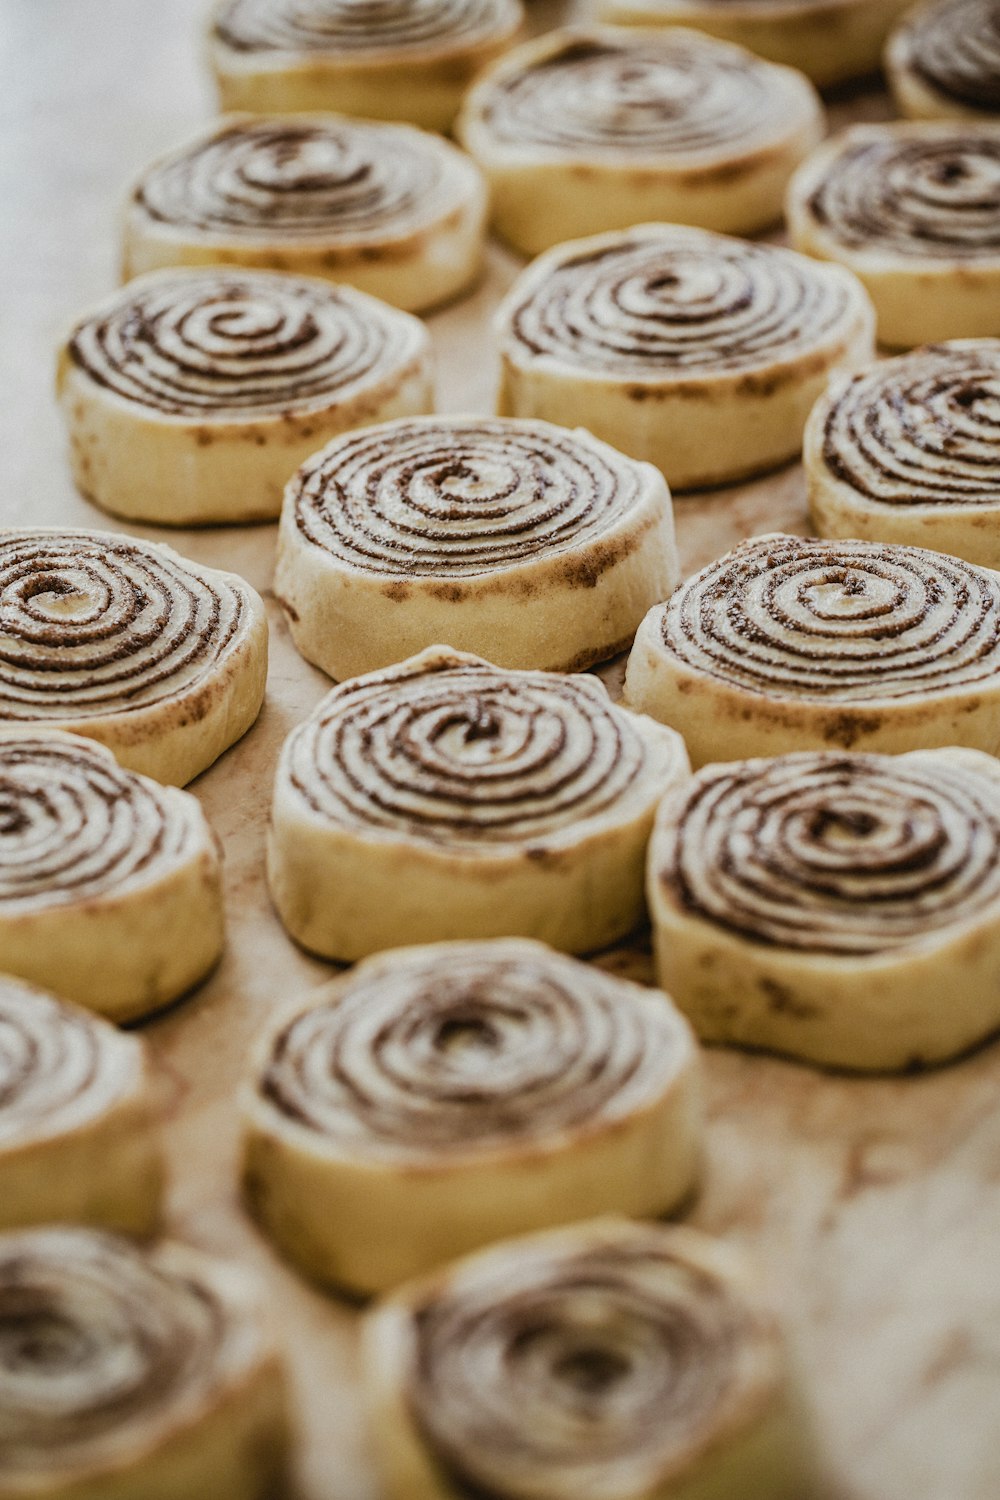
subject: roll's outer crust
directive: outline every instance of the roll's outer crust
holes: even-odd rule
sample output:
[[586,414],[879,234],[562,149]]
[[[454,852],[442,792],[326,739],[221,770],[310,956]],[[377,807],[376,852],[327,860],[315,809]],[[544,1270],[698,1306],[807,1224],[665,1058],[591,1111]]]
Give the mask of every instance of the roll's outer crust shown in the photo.
[[[301,1009],[284,1017],[257,1045],[251,1078],[242,1089],[244,1184],[252,1209],[268,1233],[301,1269],[321,1282],[366,1293],[381,1293],[456,1256],[509,1236],[606,1212],[648,1218],[675,1210],[694,1186],[701,1158],[702,1111],[699,1059],[693,1037],[678,1028],[676,1056],[656,1092],[625,1112],[568,1127],[513,1134],[503,1143],[407,1153],[395,1158],[350,1147],[301,1124],[270,1102],[257,1087],[278,1036]],[[360,973],[395,972],[429,948],[398,949],[364,961]],[[542,944],[515,939],[496,944],[507,954],[555,958]],[[322,1005],[351,987],[353,975],[335,980],[312,998]],[[619,981],[624,1004],[634,989],[643,1004],[660,1002],[672,1010],[669,999]],[[448,955],[469,945],[441,944],[442,977],[446,976]]]
[[[60,349],[56,377],[57,396],[68,428],[70,459],[75,485],[89,500],[115,515],[149,524],[181,526],[272,520],[279,515],[284,487],[293,471],[324,443],[345,431],[402,416],[430,411],[433,407],[433,364],[426,329],[410,360],[343,396],[333,393],[326,404],[313,403],[297,410],[292,402],[282,413],[200,418],[177,416],[140,405],[99,384],[75,363],[65,342]],[[131,288],[153,287],[162,276],[182,274],[174,268],[137,277]],[[90,310],[89,318],[120,304],[120,292]]]
[[[420,132],[434,149],[446,154],[456,182],[452,206],[431,222],[403,233],[386,232],[350,237],[335,233],[288,239],[262,228],[259,234],[238,236],[155,220],[135,199],[136,183],[129,194],[123,216],[122,281],[128,281],[145,272],[176,266],[237,266],[284,271],[341,282],[407,311],[422,312],[447,302],[466,290],[479,274],[488,208],[486,184],[472,161],[448,142]],[[238,113],[224,117],[180,147],[151,163],[146,172],[157,169],[175,156],[213,137],[219,129],[250,122],[257,117]],[[412,126],[386,125],[386,131],[411,131]]]
[[[664,840],[673,824],[679,799],[669,794],[661,804],[649,851],[647,894],[653,923],[655,961],[659,982],[670,990],[704,1042],[737,1044],[776,1052],[827,1067],[857,1071],[901,1071],[950,1061],[1000,1029],[1000,907],[928,934],[926,939],[888,953],[846,957],[750,942],[681,907],[657,873]],[[900,759],[932,766],[938,759],[959,757],[996,783],[1000,800],[1000,771],[994,758],[968,749],[914,750]]]
[[[824,136],[823,108],[807,81],[790,70],[779,71],[773,83],[784,91],[780,103],[786,113],[767,139],[695,153],[625,155],[585,148],[572,152],[530,142],[516,143],[495,137],[486,114],[492,91],[510,77],[537,67],[581,40],[625,44],[632,35],[654,49],[664,32],[622,33],[619,28],[587,26],[551,32],[519,46],[491,66],[466,95],[456,127],[458,138],[482,169],[490,188],[493,225],[498,235],[523,254],[534,255],[569,240],[626,228],[648,220],[681,223],[733,234],[755,234],[772,226],[782,215],[785,188],[794,169]],[[748,65],[761,66],[760,60],[744,53]]]
[[[286,612],[292,637],[302,655],[338,681],[390,666],[442,640],[458,651],[484,656],[503,668],[578,671],[627,648],[649,603],[669,595],[679,578],[671,497],[661,474],[649,465],[641,465],[642,501],[612,525],[559,551],[542,547],[540,556],[473,574],[450,573],[445,562],[436,576],[365,572],[330,554],[301,534],[293,511],[301,475],[289,481],[279,530],[275,591]],[[606,449],[586,432],[572,434],[587,449]],[[615,467],[630,463],[621,454],[604,452]],[[430,431],[448,420],[431,417],[424,424]]]
[[[521,847],[483,845],[482,853],[416,841],[404,835],[342,827],[314,816],[288,784],[284,764],[288,742],[277,772],[268,843],[268,878],[273,901],[288,932],[308,951],[349,963],[387,947],[403,947],[421,942],[518,936],[538,939],[561,951],[584,953],[604,948],[636,927],[643,917],[644,856],[656,803],[674,780],[688,775],[688,759],[679,735],[639,715],[634,726],[662,766],[657,789],[621,815],[592,818]],[[421,673],[444,658],[464,664],[475,659],[435,646],[395,668]]]
[[[781,465],[798,454],[805,424],[833,369],[858,369],[873,358],[875,315],[870,300],[854,276],[849,279],[852,315],[842,328],[811,349],[749,369],[678,373],[668,370],[656,379],[604,375],[553,356],[522,349],[509,330],[514,312],[566,258],[615,244],[623,235],[617,233],[571,242],[544,253],[523,272],[498,308],[494,324],[501,352],[501,374],[497,410],[502,415],[543,419],[565,427],[583,426],[603,441],[659,468],[673,489],[698,488],[743,480]],[[662,225],[641,225],[628,232],[628,237],[655,237]]]

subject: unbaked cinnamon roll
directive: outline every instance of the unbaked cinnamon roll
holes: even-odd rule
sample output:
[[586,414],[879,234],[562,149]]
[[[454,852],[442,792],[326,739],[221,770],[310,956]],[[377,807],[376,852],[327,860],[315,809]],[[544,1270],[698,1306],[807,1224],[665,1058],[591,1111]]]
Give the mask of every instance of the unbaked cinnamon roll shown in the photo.
[[814,89],[802,75],[766,62],[743,50],[683,29],[638,34],[617,28],[589,26],[555,31],[517,48],[491,67],[466,98],[457,127],[458,136],[482,168],[490,186],[494,228],[515,248],[530,255],[577,236],[625,228],[652,218],[745,235],[765,229],[782,217],[784,191],[792,171],[823,135],[823,113]]
[[514,1240],[460,1261],[438,1275],[405,1288],[369,1316],[365,1329],[365,1373],[383,1478],[392,1499],[489,1495],[501,1500],[665,1500],[674,1496],[728,1496],[736,1474],[740,1500],[798,1500],[812,1491],[813,1469],[779,1328],[739,1260],[726,1246],[690,1229],[603,1219],[569,1229]]
[[649,891],[660,975],[705,1039],[766,1047],[819,1063],[862,1069],[902,1068],[947,1060],[1000,1028],[1000,768],[993,757],[960,748],[901,755],[796,754],[707,767],[680,793],[665,798],[650,848]]
[[788,193],[788,224],[796,249],[849,267],[863,281],[877,309],[879,342],[897,348],[952,338],[1000,335],[1000,124],[898,122],[852,127],[815,152],[794,175]]
[[572,433],[546,423],[469,417],[436,417],[394,422],[336,440],[302,469],[288,485],[279,536],[275,589],[288,614],[291,636],[304,656],[337,679],[385,667],[439,641],[492,658],[506,668],[579,669],[626,649],[647,609],[670,592],[679,578],[670,495],[662,476],[649,465],[637,464],[582,431]]
[[0,529],[0,728],[35,726],[73,730],[109,746],[123,767],[182,785],[214,762],[255,721],[263,699],[267,660],[267,622],[261,598],[238,576],[198,566],[163,546],[92,530]]
[[886,51],[886,69],[893,94],[902,113],[911,117],[979,120],[991,116],[1000,116],[1000,7],[995,0],[929,0],[913,9],[890,38]]
[[861,538],[927,546],[994,568],[1000,566],[1000,340],[969,340],[928,347],[879,364],[867,372],[832,382],[829,392],[817,404],[807,427],[804,450],[812,521],[821,536]]
[[155,1093],[143,1042],[72,1005],[6,976],[0,976],[0,1230],[49,1221],[95,1224],[137,1233],[149,1232],[157,1222],[164,1172],[156,1122]]
[[652,1217],[674,1209],[692,1188],[700,1153],[701,1119],[698,1062],[693,1037],[667,998],[526,940],[428,945],[372,958],[313,997],[308,1008],[283,1021],[263,1040],[244,1099],[246,1188],[258,1219],[287,1255],[315,1278],[363,1292],[381,1291],[456,1255],[512,1234],[606,1212]]
[[744,542],[680,586],[666,604],[653,608],[640,628],[627,667],[624,698],[633,707],[678,728],[684,736],[694,764],[803,749],[835,748],[897,752],[928,746],[964,745],[997,754],[1000,744],[1000,574],[933,551],[860,541],[822,541],[770,534]]
[[206,976],[220,956],[225,938],[218,845],[195,797],[120,768],[110,751],[88,739],[48,729],[0,730],[0,961],[6,970],[120,1022],[137,1019],[178,998]]
[[818,84],[826,87],[877,72],[883,46],[892,26],[911,4],[911,0],[602,0],[599,9],[603,18],[617,24],[645,26],[689,26],[723,39],[743,45],[761,57],[799,68]]
[[278,1354],[261,1318],[257,1288],[236,1270],[174,1243],[143,1250],[119,1236],[76,1227],[13,1231],[0,1238],[0,1495],[59,1500],[98,1495],[103,1500],[147,1500],[183,1496],[187,1500],[265,1500],[280,1476],[286,1444],[284,1385]]
[[654,808],[664,791],[689,772],[681,736],[615,706],[597,677],[502,671],[480,659],[436,646],[393,668],[352,680],[333,690],[285,743],[277,772],[269,847],[269,879],[278,912],[293,937],[319,955],[350,961],[385,948],[440,939],[532,935],[568,951],[591,952],[627,934],[643,917],[642,865]]
[[132,188],[125,210],[124,277],[169,266],[232,265],[287,271],[341,281],[404,309],[421,311],[463,292],[479,271],[487,192],[479,171],[466,155],[441,138],[406,126],[319,115],[269,119],[231,114],[185,145],[151,165]]
[[515,416],[543,418],[565,426],[580,425],[637,458],[653,461],[674,488],[686,488],[735,480],[783,463],[798,452],[807,415],[833,368],[855,368],[873,357],[874,316],[859,281],[838,267],[823,266],[791,251],[678,226],[651,224],[571,243],[541,255],[516,281],[496,316],[502,361],[500,410]]
[[347,430],[433,408],[430,338],[419,320],[353,290],[314,280],[261,272],[206,268],[155,272],[134,281],[78,322],[60,352],[57,387],[69,434],[74,477],[83,494],[114,514],[158,524],[185,525],[268,519],[279,514],[283,486],[297,466],[326,441]]
[[210,58],[223,109],[268,113],[329,110],[344,114],[407,122],[442,132],[450,129],[463,94],[479,70],[508,46],[520,29],[523,13],[518,0],[342,0],[218,0],[209,33]]

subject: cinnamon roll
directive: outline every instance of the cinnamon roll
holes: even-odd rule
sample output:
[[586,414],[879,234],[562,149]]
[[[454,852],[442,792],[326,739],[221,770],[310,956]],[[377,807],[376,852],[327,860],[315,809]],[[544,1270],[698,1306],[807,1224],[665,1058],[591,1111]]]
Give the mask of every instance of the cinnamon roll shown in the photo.
[[677,728],[684,735],[693,764],[806,749],[840,748],[895,753],[922,747],[960,745],[1000,754],[1000,574],[933,551],[856,540],[822,541],[778,534],[749,539],[681,585],[667,603],[651,610],[640,628],[626,669],[625,702]]
[[0,1230],[49,1221],[80,1222],[145,1234],[156,1225],[163,1184],[163,1161],[157,1133],[154,1089],[143,1043],[84,1011],[7,976],[0,976]]
[[802,75],[760,60],[744,50],[683,29],[637,33],[611,27],[584,26],[553,32],[515,49],[491,67],[467,96],[457,127],[458,136],[482,168],[490,187],[494,228],[514,248],[531,255],[573,237],[629,227],[644,220],[656,219],[742,234],[766,229],[782,217],[784,192],[793,169],[823,136],[823,112],[814,89]]
[[867,372],[835,381],[813,411],[806,432],[804,452],[812,520],[820,535],[871,539],[928,546],[988,567],[1000,568],[1000,340],[971,340],[931,346],[877,365]]
[[814,1465],[779,1327],[738,1257],[727,1246],[691,1229],[608,1219],[506,1242],[405,1288],[368,1315],[364,1331],[365,1374],[380,1466],[390,1500],[487,1495],[499,1500],[658,1500],[739,1495],[741,1500],[799,1500],[814,1489]]
[[412,311],[423,311],[464,291],[480,270],[487,192],[478,169],[465,154],[439,137],[405,126],[318,115],[275,118],[231,114],[184,146],[151,165],[132,188],[125,211],[123,276],[169,266],[226,265],[267,268],[334,279]]
[[913,0],[600,0],[601,17],[616,24],[644,26],[688,26],[743,46],[762,57],[800,69],[816,83],[827,87],[877,72],[883,47],[892,27]]
[[61,349],[56,387],[68,429],[74,477],[81,491],[104,509],[131,519],[171,526],[274,519],[288,475],[324,442],[349,429],[433,409],[430,335],[417,319],[355,291],[316,280],[271,274],[207,268],[153,272],[135,281],[79,321]]
[[115,1235],[82,1228],[59,1227],[8,1232],[0,1241],[0,1496],[49,1500],[220,1500],[266,1500],[280,1475],[287,1441],[283,1371],[270,1333],[264,1326],[258,1289],[241,1272],[180,1245],[165,1242],[146,1251]]
[[817,1063],[857,1069],[899,1069],[948,1060],[1000,1028],[1000,768],[993,757],[963,748],[890,755],[803,753],[706,767],[683,790],[664,799],[650,848],[649,890],[659,974],[705,1039],[763,1047]]
[[163,782],[185,784],[213,762],[254,723],[263,700],[267,661],[267,622],[261,598],[237,575],[197,566],[166,547],[97,530],[0,529],[0,728],[48,727],[72,730],[109,746],[123,766]]
[[886,71],[895,100],[902,114],[915,118],[980,120],[1000,114],[1000,7],[995,0],[928,0],[910,11],[888,42],[885,58]]
[[463,94],[479,70],[516,38],[524,17],[520,0],[340,0],[219,0],[214,9],[209,38],[210,59],[223,109],[273,113],[326,110],[384,120],[405,121],[437,131],[450,130]]
[[654,809],[663,792],[688,774],[687,756],[679,734],[615,706],[597,677],[503,671],[476,657],[436,646],[391,669],[352,680],[334,689],[285,742],[277,771],[269,845],[269,879],[277,910],[290,934],[309,951],[348,962],[383,949],[425,941],[503,936],[533,936],[572,953],[597,950],[626,935],[643,918],[643,861]]
[[909,122],[854,126],[814,153],[795,173],[789,188],[787,210],[791,239],[796,248],[853,270],[869,291],[877,312],[879,342],[896,349],[952,338],[1000,335],[1000,124]]
[[668,998],[519,938],[489,942],[420,946],[373,958],[327,987],[264,1039],[244,1098],[246,1188],[258,1218],[285,1253],[312,1277],[365,1293],[387,1289],[456,1255],[512,1234],[606,1212],[651,1217],[674,1210],[692,1189],[700,1153],[701,1112],[697,1045]]
[[574,242],[543,254],[518,278],[496,315],[502,363],[499,409],[508,414],[582,426],[636,458],[652,461],[676,489],[734,481],[779,465],[797,454],[808,414],[833,368],[855,368],[873,357],[874,314],[860,282],[839,267],[824,266],[785,249],[733,239],[689,227],[651,224]]
[[137,1019],[171,1002],[204,978],[220,957],[224,939],[220,860],[216,841],[195,797],[120,768],[109,749],[86,738],[39,728],[0,730],[0,957],[4,969],[119,1022]]
[[338,679],[385,667],[439,641],[479,654],[492,652],[496,665],[508,668],[577,669],[626,649],[647,609],[671,591],[679,577],[670,494],[662,477],[652,466],[637,464],[581,431],[574,433],[542,423],[472,417],[439,417],[399,421],[336,440],[301,470],[288,486],[279,537],[275,588],[288,613],[290,631],[302,655]]

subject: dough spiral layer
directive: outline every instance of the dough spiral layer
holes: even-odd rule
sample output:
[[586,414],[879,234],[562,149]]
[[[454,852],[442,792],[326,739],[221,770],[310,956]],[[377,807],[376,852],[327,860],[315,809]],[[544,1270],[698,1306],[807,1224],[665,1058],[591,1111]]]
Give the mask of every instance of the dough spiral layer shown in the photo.
[[460,649],[495,653],[505,668],[575,669],[615,654],[629,643],[647,607],[670,591],[679,577],[669,491],[659,474],[580,432],[572,433],[543,423],[469,417],[436,417],[388,424],[337,440],[302,469],[288,487],[279,541],[276,591],[287,608],[293,638],[304,655],[337,679],[384,667],[442,639]]
[[450,143],[410,127],[318,115],[272,119],[236,114],[224,118],[194,140],[149,167],[131,191],[126,215],[125,276],[166,266],[229,263],[315,274],[353,285],[398,306],[419,311],[460,291],[478,268],[486,194],[475,166]]
[[276,1479],[284,1440],[282,1380],[276,1354],[260,1328],[256,1300],[240,1275],[178,1245],[163,1244],[147,1252],[116,1236],[73,1227],[10,1232],[0,1238],[0,1484],[13,1495],[30,1483],[33,1492],[52,1500],[87,1491],[115,1500],[147,1495],[183,1494],[201,1500],[223,1493],[244,1500],[264,1496]]
[[916,118],[980,118],[1000,114],[1000,9],[994,0],[932,0],[911,12],[890,39],[886,54],[886,67],[895,97],[903,113]]
[[326,110],[378,119],[401,120],[443,132],[449,130],[465,89],[482,66],[502,51],[518,33],[524,16],[520,0],[337,0],[222,0],[215,7],[210,34],[210,55],[224,108],[266,113]]
[[530,255],[571,238],[655,219],[738,233],[754,233],[781,219],[784,189],[793,169],[823,136],[822,110],[813,88],[799,75],[764,62],[745,51],[682,29],[637,34],[617,28],[578,26],[545,35],[504,55],[477,83],[463,105],[457,132],[490,181],[494,227],[514,247]]
[[539,258],[516,282],[497,315],[502,357],[501,409],[522,416],[539,416],[568,426],[577,422],[636,457],[651,459],[677,488],[719,482],[764,469],[790,456],[799,445],[806,416],[833,367],[853,367],[872,352],[872,312],[855,278],[786,250],[677,226],[651,224],[562,246]]
[[1000,287],[1000,124],[904,123],[853,126],[816,152],[796,173],[789,190],[788,219],[793,245],[807,253],[839,262],[856,271],[877,305],[879,341],[897,348],[949,338],[1000,335],[998,291]]
[[0,725],[43,725],[77,730],[110,746],[122,764],[165,781],[187,782],[212,762],[255,720],[263,697],[267,633],[263,605],[253,590],[235,575],[196,566],[165,547],[95,530],[0,530]]
[[[597,678],[502,671],[484,661],[439,647],[336,688],[286,742],[277,773],[270,854],[271,886],[280,914],[294,936],[314,951],[344,958],[421,939],[509,935],[538,936],[573,951],[587,951],[626,933],[641,915],[641,883],[635,884],[653,805],[666,786],[686,772],[686,757],[679,737],[616,708]],[[581,911],[573,904],[573,885],[581,880],[589,891],[609,885],[606,910],[589,894]],[[326,886],[339,890],[337,901],[324,900]]]
[[809,420],[804,451],[813,523],[821,534],[927,545],[989,567],[1000,565],[1000,546],[994,537],[1000,526],[1000,340],[969,340],[925,348],[875,366],[872,370],[832,384]]
[[924,549],[850,541],[821,541],[777,535],[748,540],[685,582],[666,604],[652,610],[640,628],[627,670],[626,697],[632,705],[680,727],[695,763],[827,744],[896,751],[931,744],[963,744],[992,751],[1000,744],[1000,574]]
[[95,1223],[145,1233],[155,1225],[163,1182],[163,1168],[156,1132],[153,1090],[142,1042],[47,994],[5,976],[0,978],[0,1229],[47,1221]]
[[107,748],[71,734],[27,730],[0,730],[0,945],[5,969],[120,1021],[135,1018],[172,1001],[204,977],[220,956],[223,940],[220,862],[215,839],[194,797],[122,769]]
[[671,986],[703,1036],[773,1047],[819,1061],[854,1067],[896,1067],[953,1056],[1000,1025],[995,983],[1000,972],[1000,773],[993,758],[971,751],[949,749],[897,755],[796,754],[705,768],[682,794],[666,798],[650,850],[650,887],[661,982]]
[[380,1456],[390,1495],[486,1493],[508,1500],[565,1500],[582,1493],[604,1500],[682,1493],[724,1493],[730,1473],[740,1473],[741,1493],[759,1500],[802,1494],[807,1476],[791,1406],[780,1336],[773,1320],[743,1283],[741,1267],[714,1242],[689,1230],[608,1220],[517,1240],[459,1262],[438,1277],[406,1288],[369,1317],[366,1329],[366,1373],[381,1433]]
[[354,426],[429,409],[432,403],[430,340],[420,321],[351,289],[316,280],[252,271],[207,268],[154,272],[138,279],[77,323],[61,352],[58,383],[78,486],[106,510],[171,525],[275,517],[287,476],[325,441]]
[[246,1176],[250,1198],[264,1225],[291,1257],[317,1277],[367,1291],[382,1289],[494,1239],[599,1211],[654,1215],[669,1211],[691,1189],[701,1137],[696,1055],[691,1037],[667,999],[527,941],[499,939],[493,942],[431,945],[378,956],[326,989],[316,1004],[280,1025],[262,1046],[247,1104]]

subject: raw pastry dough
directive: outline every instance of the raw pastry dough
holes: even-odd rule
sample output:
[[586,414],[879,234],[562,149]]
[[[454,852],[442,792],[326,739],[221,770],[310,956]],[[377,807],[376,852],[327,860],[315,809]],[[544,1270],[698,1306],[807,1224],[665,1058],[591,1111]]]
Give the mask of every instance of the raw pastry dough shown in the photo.
[[415,947],[371,958],[309,999],[309,1007],[280,1022],[263,1041],[244,1095],[246,1188],[257,1217],[287,1255],[315,1278],[363,1292],[379,1291],[498,1238],[605,1212],[652,1218],[676,1208],[693,1187],[701,1146],[700,1072],[694,1038],[668,998],[521,938]]
[[83,494],[114,514],[158,524],[185,525],[270,519],[279,515],[283,487],[296,468],[325,442],[349,429],[433,409],[430,338],[419,320],[353,290],[321,281],[256,271],[205,268],[154,272],[133,282],[78,322],[61,351],[57,385],[69,435],[74,477]]
[[511,1241],[468,1258],[433,1277],[406,1287],[370,1315],[365,1326],[365,1372],[380,1467],[390,1500],[452,1500],[471,1493],[510,1500],[747,1500],[798,1500],[814,1491],[813,1463],[779,1329],[734,1251],[692,1229],[606,1220]]
[[450,129],[463,94],[479,70],[508,46],[520,29],[524,13],[519,0],[370,0],[362,6],[351,0],[220,0],[214,10],[209,39],[210,57],[223,109],[263,113],[329,110],[371,118],[404,121],[443,132]]
[[510,668],[579,669],[626,649],[647,609],[670,593],[679,578],[670,492],[658,471],[630,460],[582,431],[572,433],[545,423],[470,417],[437,417],[396,422],[337,440],[304,467],[289,485],[279,535],[275,591],[286,609],[293,639],[304,656],[338,680],[389,665],[437,642],[492,657],[496,665]]
[[565,426],[580,425],[636,458],[650,460],[677,489],[734,481],[776,466],[798,454],[806,418],[833,368],[855,368],[873,357],[874,314],[862,286],[852,275],[778,247],[750,243],[687,227],[648,224],[623,232],[577,241],[545,253],[520,276],[496,314],[502,361],[499,409],[509,415],[543,418]]
[[278,912],[293,938],[316,953],[348,962],[388,947],[441,939],[529,935],[571,952],[595,951],[626,935],[643,919],[643,861],[655,806],[665,791],[688,774],[688,759],[679,734],[613,705],[597,677],[502,671],[480,659],[436,646],[393,668],[353,680],[333,690],[286,741],[278,766],[269,843],[269,880]]
[[412,127],[321,115],[275,118],[231,114],[185,145],[150,166],[131,190],[125,212],[123,271],[125,278],[165,266],[233,264],[321,276],[346,283],[404,309],[422,311],[464,292],[479,272],[487,208],[487,190],[475,163],[446,140]]
[[87,1223],[138,1233],[151,1232],[157,1221],[165,1174],[156,1121],[155,1093],[143,1040],[15,979],[0,975],[0,1230],[49,1221]]
[[819,149],[797,171],[788,189],[787,215],[791,241],[798,250],[847,266],[863,281],[876,307],[879,342],[896,349],[953,338],[1000,335],[1000,125],[905,121],[882,125],[855,125]]
[[812,522],[821,536],[862,538],[931,547],[992,568],[1000,567],[1000,340],[968,340],[927,347],[879,364],[857,376],[836,378],[813,412],[806,429],[804,452]]
[[860,1069],[898,1069],[948,1060],[1000,1028],[1000,765],[975,750],[944,749],[895,756],[806,753],[707,767],[683,791],[665,798],[650,848],[649,890],[659,974],[705,1039],[764,1047],[823,1064]]
[[683,29],[638,33],[617,28],[589,26],[552,32],[515,49],[493,65],[467,96],[457,128],[459,138],[482,168],[490,186],[493,226],[514,248],[531,255],[574,237],[625,228],[653,218],[745,235],[766,229],[782,218],[784,193],[791,173],[823,136],[823,112],[814,89],[802,75],[766,62],[741,49]]
[[27,728],[0,731],[0,953],[4,969],[119,1022],[134,1020],[173,1001],[205,977],[220,957],[225,937],[219,847],[195,797],[122,769],[106,747],[75,735]]
[[238,576],[190,563],[167,547],[100,531],[43,528],[0,530],[0,727],[36,726],[72,730],[108,745],[124,767],[181,786],[208,767],[254,723],[263,700],[267,666],[267,623],[262,599]]
[[284,1462],[287,1437],[283,1372],[274,1342],[262,1324],[260,1293],[243,1273],[178,1244],[164,1243],[146,1251],[120,1237],[79,1227],[8,1231],[0,1241],[0,1500],[263,1500],[272,1495]]
[[667,603],[652,609],[638,632],[626,671],[625,702],[677,728],[684,735],[693,765],[812,748],[842,748],[896,753],[923,747],[961,745],[1000,754],[1000,574],[930,550],[857,541],[820,541],[778,534],[748,540],[682,584]]

